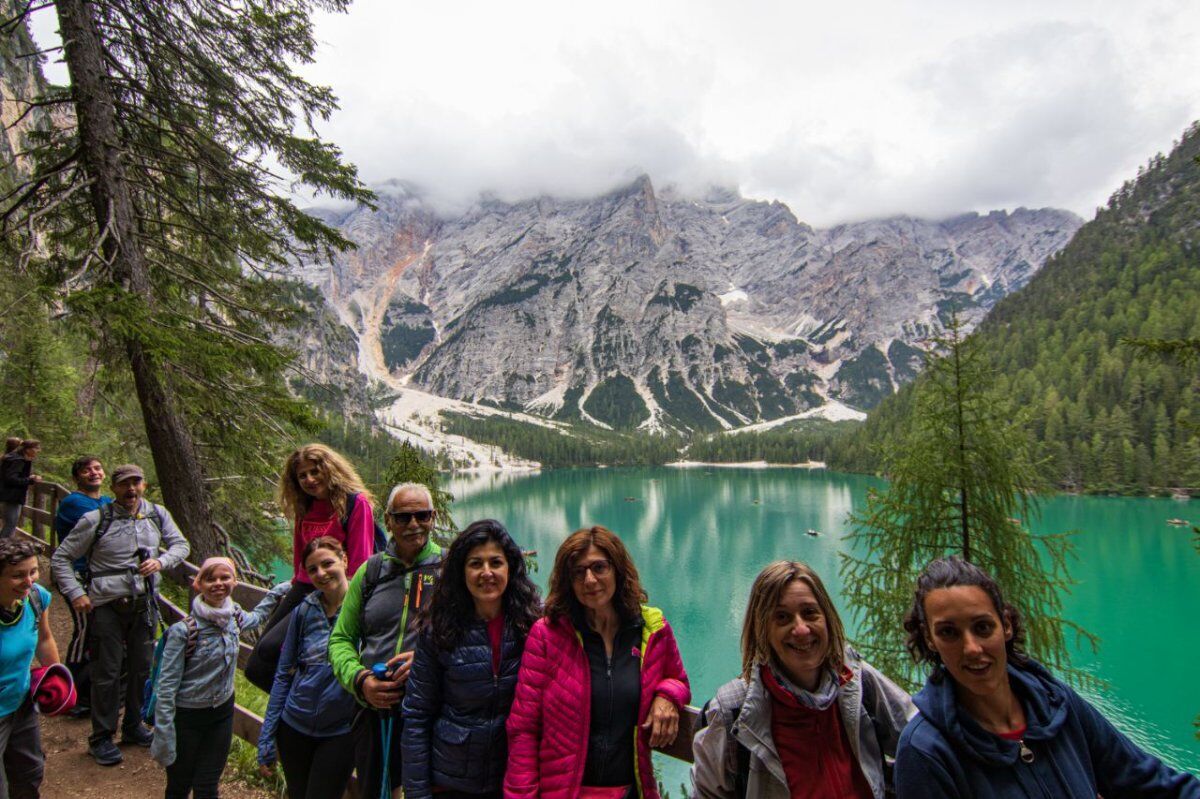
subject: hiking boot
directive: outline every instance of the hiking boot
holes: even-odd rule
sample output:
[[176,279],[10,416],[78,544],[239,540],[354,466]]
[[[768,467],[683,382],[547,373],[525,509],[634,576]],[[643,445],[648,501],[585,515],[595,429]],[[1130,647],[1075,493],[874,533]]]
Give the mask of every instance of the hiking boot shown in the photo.
[[98,764],[104,766],[113,766],[123,762],[123,755],[110,738],[105,738],[90,744],[89,743],[88,751]]
[[121,744],[132,744],[146,747],[150,746],[153,740],[153,733],[143,725],[139,724],[136,728],[132,728],[123,730],[121,740]]
[[87,705],[78,705],[78,704],[66,713],[69,719],[82,719],[90,716],[91,708]]

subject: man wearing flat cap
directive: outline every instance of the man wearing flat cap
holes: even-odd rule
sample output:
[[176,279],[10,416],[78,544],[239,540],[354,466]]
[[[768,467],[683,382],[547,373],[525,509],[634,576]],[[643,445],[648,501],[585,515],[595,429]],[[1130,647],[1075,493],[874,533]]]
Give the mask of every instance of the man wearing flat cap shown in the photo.
[[[133,463],[116,467],[112,473],[113,503],[84,514],[52,555],[51,568],[57,585],[76,610],[91,613],[90,630],[92,645],[92,733],[89,739],[89,752],[100,765],[117,765],[123,758],[113,739],[119,718],[122,665],[127,671],[122,742],[148,746],[153,736],[140,722],[143,685],[148,676],[152,655],[156,610],[153,605],[159,570],[171,568],[186,559],[191,549],[167,509],[144,499],[146,484],[143,470]],[[86,581],[80,582],[72,564],[78,557],[87,559]]]

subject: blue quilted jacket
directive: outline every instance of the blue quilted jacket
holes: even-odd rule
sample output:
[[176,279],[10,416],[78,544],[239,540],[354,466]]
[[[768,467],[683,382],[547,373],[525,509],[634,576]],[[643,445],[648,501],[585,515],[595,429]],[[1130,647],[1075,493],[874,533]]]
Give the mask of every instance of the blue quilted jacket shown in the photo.
[[426,799],[434,786],[471,793],[494,792],[502,787],[507,757],[506,721],[512,703],[524,644],[506,624],[503,636],[499,671],[493,674],[491,650],[485,622],[476,621],[465,632],[458,646],[450,652],[437,648],[426,630],[419,638],[403,704],[404,724],[402,738],[404,792],[406,799]]
[[328,642],[332,626],[322,606],[320,592],[312,592],[291,613],[258,744],[258,761],[269,766],[277,759],[275,736],[281,719],[295,730],[311,737],[331,737],[349,733],[358,707],[354,699],[336,680],[328,660]]

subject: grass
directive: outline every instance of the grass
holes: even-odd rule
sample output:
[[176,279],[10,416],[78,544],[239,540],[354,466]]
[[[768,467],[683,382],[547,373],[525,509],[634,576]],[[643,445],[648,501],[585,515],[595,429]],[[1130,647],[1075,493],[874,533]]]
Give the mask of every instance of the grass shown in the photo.
[[[256,743],[246,742],[235,736],[227,764],[227,770],[232,769],[239,779],[250,785],[265,789],[278,796],[285,796],[285,783],[281,771],[277,766],[271,778],[263,777],[258,770]],[[246,680],[240,669],[235,675],[235,693],[236,703],[261,716],[265,714],[268,700],[268,695]]]

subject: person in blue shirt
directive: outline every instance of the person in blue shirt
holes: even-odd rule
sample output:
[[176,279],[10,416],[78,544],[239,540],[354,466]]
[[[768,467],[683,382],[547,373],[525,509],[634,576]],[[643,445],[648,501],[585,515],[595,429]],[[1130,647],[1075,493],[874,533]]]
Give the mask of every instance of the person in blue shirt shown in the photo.
[[[92,455],[82,455],[73,462],[70,472],[77,488],[59,502],[54,521],[55,545],[64,540],[83,515],[112,502],[112,497],[100,494],[106,475],[100,459]],[[67,606],[71,611],[73,630],[65,655],[65,664],[73,676],[79,700],[68,715],[77,718],[90,714],[90,656],[87,635],[89,614],[78,610],[68,601]],[[74,570],[81,583],[86,582],[87,559],[85,555],[74,562]]]
[[895,772],[898,799],[1109,799],[1200,799],[1200,782],[1194,776],[1173,770],[1118,731],[1099,711],[1022,651],[1023,627],[1020,612],[1005,601],[997,583],[979,567],[956,556],[932,561],[918,578],[913,604],[904,621],[908,649],[916,659],[933,667],[925,687],[913,699],[919,711],[902,732],[897,749]]
[[0,797],[37,797],[44,773],[44,755],[41,745],[38,717],[30,693],[30,668],[34,657],[43,667],[59,662],[59,655],[46,612],[52,599],[49,591],[37,584],[38,570],[37,552],[32,543],[15,537],[0,539],[0,759],[3,763],[3,771],[0,775]]
[[342,544],[336,538],[321,536],[308,542],[301,553],[305,571],[316,591],[307,594],[290,616],[258,744],[258,759],[263,775],[271,775],[276,760],[281,761],[290,799],[341,799],[354,766],[354,741],[351,729],[358,707],[353,695],[345,691],[336,678],[328,658],[329,637],[348,589],[348,559]]

